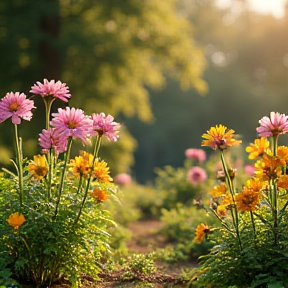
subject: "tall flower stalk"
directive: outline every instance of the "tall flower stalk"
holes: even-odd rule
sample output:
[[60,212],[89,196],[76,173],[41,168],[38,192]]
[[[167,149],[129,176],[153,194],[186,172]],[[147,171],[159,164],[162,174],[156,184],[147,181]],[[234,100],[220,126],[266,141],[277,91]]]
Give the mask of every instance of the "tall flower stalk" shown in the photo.
[[22,146],[22,142],[21,138],[18,137],[18,127],[15,123],[14,125],[14,136],[16,151],[16,159],[17,159],[16,163],[18,179],[19,195],[19,200],[21,207],[23,204],[24,194],[23,175],[23,165]]
[[63,170],[62,171],[60,183],[59,187],[58,192],[57,198],[55,211],[54,218],[57,217],[59,206],[61,198],[63,192],[65,179],[67,168],[67,164],[70,158],[70,154],[72,145],[72,137],[69,137],[68,142],[67,150],[65,154]]
[[74,222],[74,226],[77,225],[78,222],[80,217],[85,203],[88,195],[88,192],[90,188],[91,181],[93,177],[93,170],[95,163],[96,159],[97,159],[100,147],[101,146],[102,136],[97,135],[96,138],[94,145],[93,152],[93,159],[90,171],[89,177],[88,177],[86,186],[84,194],[80,208]]
[[224,151],[222,150],[220,150],[221,160],[222,166],[225,174],[225,178],[230,194],[232,198],[233,204],[231,207],[231,214],[234,228],[236,232],[236,235],[238,242],[240,250],[242,250],[242,244],[239,231],[239,217],[237,208],[235,200],[235,194],[233,184],[230,173],[229,173],[228,169],[224,156]]

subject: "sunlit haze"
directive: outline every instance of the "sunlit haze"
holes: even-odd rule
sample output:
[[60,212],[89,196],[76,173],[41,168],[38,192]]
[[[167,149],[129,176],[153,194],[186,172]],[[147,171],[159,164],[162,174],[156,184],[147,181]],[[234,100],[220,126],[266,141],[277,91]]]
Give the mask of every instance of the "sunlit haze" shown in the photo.
[[[271,14],[278,18],[280,18],[284,16],[284,9],[286,1],[287,0],[246,0],[247,3],[249,8],[254,11],[265,14]],[[232,3],[236,1],[237,2],[242,2],[239,0],[218,0],[218,3],[222,6],[228,6]]]

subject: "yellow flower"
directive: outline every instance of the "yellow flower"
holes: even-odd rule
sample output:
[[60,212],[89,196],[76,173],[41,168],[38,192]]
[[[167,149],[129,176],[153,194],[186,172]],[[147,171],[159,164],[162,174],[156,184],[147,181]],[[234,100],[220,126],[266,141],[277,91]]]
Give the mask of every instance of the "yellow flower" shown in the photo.
[[75,157],[75,159],[71,159],[70,162],[69,166],[73,168],[72,171],[73,175],[77,177],[82,176],[85,178],[88,178],[90,171],[91,173],[91,169],[93,162],[93,155],[87,152],[83,151],[81,151],[81,156]]
[[47,174],[48,170],[48,166],[45,155],[36,155],[33,157],[34,159],[35,160],[31,162],[28,167],[29,172],[36,178],[40,180],[41,179]]
[[233,200],[231,194],[226,194],[223,198],[219,200],[219,205],[217,207],[217,213],[220,215],[224,215],[226,214],[226,210],[231,208],[232,203],[233,205]]
[[246,183],[245,188],[256,192],[260,192],[262,188],[263,188],[266,183],[266,182],[259,180],[261,179],[256,178],[252,178],[246,181]]
[[288,190],[288,175],[281,175],[278,180],[277,185],[278,183],[278,187],[283,188],[287,190]]
[[243,141],[234,139],[234,135],[233,135],[235,131],[231,129],[227,130],[227,127],[224,126],[220,124],[210,128],[211,129],[207,131],[207,134],[203,134],[202,137],[203,138],[207,140],[203,140],[201,146],[210,146],[213,150],[220,149],[218,150],[223,150],[229,147],[238,145]]
[[108,198],[107,192],[106,191],[101,189],[97,187],[96,188],[95,187],[91,193],[92,198],[93,197],[96,202],[100,201],[101,202],[106,201]]
[[255,172],[255,176],[261,180],[266,181],[268,181],[272,179],[276,179],[277,177],[281,175],[282,167],[282,166],[286,165],[286,164],[285,160],[274,157],[267,154],[264,154],[262,159],[257,161],[255,164],[256,171]]
[[286,146],[279,146],[277,149],[277,157],[286,161],[287,163],[288,159],[288,147]]
[[105,183],[110,182],[111,182],[114,180],[110,177],[109,172],[110,174],[109,167],[107,167],[107,163],[105,161],[101,161],[98,159],[96,159],[93,171],[93,174],[97,181]]
[[220,184],[222,185],[215,186],[211,189],[210,193],[213,198],[215,198],[223,196],[226,192],[227,188],[225,184]]
[[196,229],[196,234],[195,241],[199,243],[199,244],[203,242],[204,240],[206,235],[210,233],[211,231],[209,226],[202,223],[198,225]]
[[250,189],[245,189],[244,187],[244,190],[235,196],[235,200],[237,207],[238,211],[242,212],[249,211],[255,211],[259,202],[260,196],[260,195],[259,191],[254,191]]
[[21,225],[25,222],[25,218],[24,215],[18,212],[14,212],[16,213],[11,214],[7,220],[8,224],[14,227],[15,230],[18,230]]
[[246,147],[246,152],[250,153],[249,154],[248,158],[251,159],[255,159],[263,155],[265,151],[269,149],[270,144],[266,137],[261,137],[260,139],[256,139],[255,138],[254,143],[250,143],[250,145]]

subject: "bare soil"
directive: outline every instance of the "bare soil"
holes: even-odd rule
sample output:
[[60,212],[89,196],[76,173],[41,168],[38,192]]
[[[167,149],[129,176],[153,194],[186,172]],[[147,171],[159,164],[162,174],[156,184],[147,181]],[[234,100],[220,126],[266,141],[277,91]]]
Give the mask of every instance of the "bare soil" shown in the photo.
[[[137,276],[138,280],[128,281],[124,281],[121,277],[123,271],[117,271],[101,273],[99,275],[100,280],[96,280],[86,275],[83,275],[83,288],[143,288],[147,287],[162,288],[182,288],[187,286],[187,283],[182,281],[180,275],[183,269],[191,269],[197,267],[197,261],[170,263],[156,263],[157,268],[157,272],[152,275],[147,275],[139,273]],[[127,243],[128,250],[133,253],[138,253],[145,254],[154,251],[159,248],[163,248],[170,244],[165,237],[156,232],[162,227],[162,222],[155,220],[143,220],[131,223],[128,227],[131,230],[132,234],[131,240]],[[64,283],[61,283],[61,288]]]

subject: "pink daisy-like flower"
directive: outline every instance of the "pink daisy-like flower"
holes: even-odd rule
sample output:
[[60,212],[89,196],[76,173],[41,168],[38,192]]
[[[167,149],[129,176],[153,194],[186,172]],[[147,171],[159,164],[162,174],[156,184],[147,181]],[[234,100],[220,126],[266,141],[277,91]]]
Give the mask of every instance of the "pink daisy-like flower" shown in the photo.
[[1,99],[0,104],[0,122],[2,122],[11,117],[12,119],[12,123],[15,124],[20,124],[21,122],[21,118],[28,121],[32,118],[33,113],[32,115],[31,109],[36,108],[34,105],[34,101],[32,100],[27,99],[25,94],[24,93],[14,92],[16,93],[11,92],[7,93],[5,97]]
[[131,183],[132,180],[130,175],[125,173],[121,173],[117,175],[114,178],[114,182],[120,186],[123,186]]
[[97,134],[101,136],[105,136],[113,142],[113,141],[117,141],[119,130],[121,125],[118,123],[113,121],[114,117],[110,115],[105,116],[104,112],[99,114],[92,114],[93,126],[94,134],[93,132],[92,136],[98,135]]
[[190,148],[185,150],[185,156],[189,159],[193,159],[200,162],[204,162],[206,159],[206,154],[204,150],[202,149],[201,149]]
[[55,84],[55,80],[51,80],[50,82],[46,79],[45,78],[43,84],[38,81],[31,88],[30,93],[40,95],[43,97],[47,97],[51,96],[54,98],[58,98],[64,102],[68,102],[68,99],[72,97],[69,91],[69,87],[65,84],[67,83],[62,83],[61,81],[57,81]]
[[56,150],[54,151],[59,154],[67,150],[68,139],[69,138],[65,137],[60,138],[55,135],[55,128],[48,128],[48,130],[44,129],[42,131],[39,135],[39,140],[38,138],[39,144],[43,149],[43,152],[46,152],[44,151],[52,148]]
[[281,114],[277,112],[270,112],[270,118],[266,116],[264,116],[260,121],[259,119],[260,127],[256,128],[257,134],[261,137],[269,137],[274,135],[285,134],[288,132],[288,118],[285,114]]
[[87,137],[89,137],[93,131],[93,122],[91,118],[84,114],[83,110],[79,109],[72,108],[66,107],[65,109],[59,108],[57,113],[51,113],[54,118],[50,121],[50,125],[55,128],[55,136],[61,139],[70,137],[77,138],[81,139],[84,143],[87,143]]
[[193,185],[197,185],[203,182],[207,179],[207,175],[206,171],[202,168],[197,166],[194,166],[190,168],[187,174],[187,180],[193,184]]

